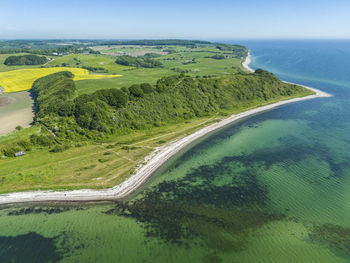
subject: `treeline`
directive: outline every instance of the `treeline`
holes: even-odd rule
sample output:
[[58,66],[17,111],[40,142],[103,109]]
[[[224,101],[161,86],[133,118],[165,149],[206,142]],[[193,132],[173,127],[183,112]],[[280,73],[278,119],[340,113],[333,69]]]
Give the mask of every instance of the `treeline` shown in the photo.
[[58,48],[64,46],[79,46],[83,47],[88,43],[93,42],[91,41],[83,41],[67,40],[63,40],[58,39],[54,40],[0,40],[0,49],[6,48],[9,49],[29,48],[32,49],[43,49]]
[[86,131],[114,132],[126,129],[142,129],[162,125],[171,122],[197,117],[209,115],[217,111],[238,109],[251,105],[259,105],[271,99],[303,94],[308,91],[299,86],[283,83],[270,73],[258,70],[256,74],[239,74],[216,78],[194,78],[182,74],[160,79],[154,87],[147,83],[133,85],[128,88],[99,90],[91,94],[85,94],[75,97],[75,88],[72,74],[68,72],[61,72],[40,79],[34,83],[33,87],[38,109],[36,120],[44,124],[53,132],[69,130],[82,135],[90,134]]
[[10,56],[5,59],[4,64],[8,66],[19,65],[40,65],[45,63],[49,60],[47,58],[43,56],[31,55],[24,55],[20,56]]
[[104,73],[108,73],[108,70],[104,69],[106,68],[100,67],[85,66],[81,66],[81,68],[89,70],[91,72]]
[[[73,79],[73,74],[69,72],[59,72],[39,79],[33,85],[32,92],[35,102],[36,112],[35,121],[42,124],[57,135],[60,139],[80,136],[89,138],[94,135],[88,131],[113,132],[113,112],[126,106],[129,102],[138,100],[155,91],[154,87],[147,83],[133,85],[128,88],[116,89],[102,89],[90,94],[84,94],[76,97],[76,88]],[[73,132],[70,135],[67,131]]]
[[171,39],[166,39],[162,40],[138,40],[118,41],[112,41],[101,43],[103,45],[145,45],[145,46],[172,45],[194,46],[200,44],[211,44],[211,42],[207,41],[191,40]]
[[89,48],[83,47],[85,48],[73,46],[66,46],[62,47],[58,47],[41,49],[23,48],[0,48],[0,54],[7,54],[26,53],[38,55],[44,55],[63,54],[79,54],[83,53],[96,54],[100,54],[100,52],[99,51],[95,51]]
[[217,44],[216,47],[218,49],[221,51],[225,51],[232,52],[233,55],[238,58],[245,57],[248,55],[248,51],[246,47],[240,45],[222,44]]
[[115,62],[120,65],[136,67],[153,68],[158,68],[163,66],[161,62],[157,60],[149,58],[155,56],[146,55],[142,57],[135,57],[126,55],[124,56],[117,57],[116,61]]
[[3,146],[0,150],[4,155],[13,156],[15,151],[24,150],[29,150],[33,147],[50,147],[52,152],[62,151],[85,140],[98,140],[113,133],[123,133],[135,130],[148,129],[197,117],[210,116],[218,112],[227,113],[265,104],[270,101],[278,99],[310,94],[309,91],[299,86],[281,82],[271,73],[258,69],[256,74],[249,74],[243,73],[222,77],[203,78],[199,77],[194,78],[183,74],[162,78],[158,80],[155,86],[145,83],[119,89],[103,89],[90,94],[83,94],[77,97],[73,76],[70,72],[60,72],[41,78],[34,83],[32,90],[36,106],[36,114],[35,119],[36,125],[42,126],[41,133],[15,142],[10,145]]
[[36,112],[35,119],[43,118],[51,114],[62,116],[71,116],[74,109],[74,105],[72,100],[75,96],[76,90],[75,84],[73,80],[74,75],[71,72],[65,71],[56,73],[50,75],[39,79],[35,81],[32,87],[31,91],[35,101],[35,108]]
[[218,60],[222,59],[226,59],[226,56],[221,54],[217,54],[215,55],[214,55],[210,58],[216,59],[220,59]]

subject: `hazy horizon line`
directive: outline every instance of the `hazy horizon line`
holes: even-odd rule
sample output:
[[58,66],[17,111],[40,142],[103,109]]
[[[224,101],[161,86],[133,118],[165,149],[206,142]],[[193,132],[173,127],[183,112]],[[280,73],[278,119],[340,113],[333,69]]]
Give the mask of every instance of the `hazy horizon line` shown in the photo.
[[255,40],[308,40],[346,40],[344,41],[350,40],[350,37],[339,38],[335,37],[319,37],[315,38],[311,37],[310,38],[300,37],[282,37],[280,38],[276,37],[256,38],[254,37],[238,38],[184,38],[159,37],[149,38],[144,37],[132,38],[75,38],[70,38],[65,38],[0,38],[0,41],[9,41],[28,40],[39,41],[48,40],[46,41],[62,40],[89,41],[93,40],[114,41],[122,41],[145,40],[187,40],[210,41],[225,41],[236,40],[241,41],[250,40],[254,41]]

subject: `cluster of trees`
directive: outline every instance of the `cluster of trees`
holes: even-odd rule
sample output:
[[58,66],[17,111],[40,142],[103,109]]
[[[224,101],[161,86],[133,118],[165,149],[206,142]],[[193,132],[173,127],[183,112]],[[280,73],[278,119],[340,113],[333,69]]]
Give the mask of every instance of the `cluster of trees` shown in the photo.
[[217,54],[215,55],[214,55],[210,58],[215,59],[226,59],[226,56],[221,54]]
[[138,57],[134,57],[125,55],[126,56],[121,56],[116,59],[116,63],[121,65],[128,66],[138,67],[151,68],[158,68],[163,66],[161,62],[160,61],[149,58],[149,56]]
[[0,147],[0,156],[14,157],[16,152],[25,151],[31,151],[34,147],[39,148],[54,146],[57,144],[56,141],[55,137],[51,134],[43,132],[42,134],[33,134],[26,138],[22,138],[18,139],[10,144],[2,145]]
[[75,84],[73,80],[74,75],[70,72],[67,71],[55,73],[37,80],[34,83],[31,91],[35,101],[36,114],[35,118],[40,119],[45,117],[51,114],[56,114],[60,116],[71,116],[74,109],[74,106],[72,100],[75,95],[76,91]]
[[173,48],[168,48],[163,51],[167,52],[169,54],[174,54],[178,52]]
[[233,55],[238,58],[245,57],[248,55],[248,51],[246,47],[240,45],[222,44],[217,44],[216,47],[218,49],[221,51],[228,51],[232,53],[232,55]]
[[181,63],[184,65],[193,64],[197,63],[196,59],[194,58],[192,60],[188,60]]
[[188,73],[192,71],[188,69],[176,68],[171,68],[172,71],[179,73]]
[[99,51],[95,51],[89,48],[76,46],[72,46],[68,45],[70,46],[65,46],[49,48],[40,48],[36,49],[23,47],[17,48],[1,48],[1,45],[0,48],[0,54],[8,54],[23,53],[27,53],[39,55],[53,55],[54,53],[59,54],[79,54],[83,53],[96,54],[100,54],[100,52]]
[[35,100],[36,108],[35,122],[43,127],[40,135],[32,135],[29,139],[17,141],[10,146],[3,146],[0,150],[4,155],[13,156],[14,152],[21,150],[30,150],[33,145],[41,147],[50,147],[53,152],[62,151],[71,145],[83,140],[97,140],[111,133],[123,133],[132,130],[148,129],[156,126],[160,126],[197,117],[209,116],[218,112],[235,111],[263,104],[272,99],[306,95],[308,91],[299,86],[281,82],[272,74],[263,70],[257,70],[255,74],[242,73],[221,77],[199,77],[195,78],[181,74],[162,78],[158,80],[155,86],[145,83],[119,89],[102,89],[90,94],[77,95],[72,73],[68,72],[60,72],[39,79],[33,85],[32,92]]
[[[34,83],[32,91],[36,104],[36,120],[44,123],[44,118],[55,119],[51,116],[72,118],[83,128],[94,130],[93,120],[107,127],[101,130],[109,130],[109,128],[118,128],[117,120],[124,116],[123,123],[124,128],[127,121],[136,122],[143,118],[157,119],[158,115],[170,114],[166,119],[171,119],[171,116],[181,116],[180,112],[186,112],[185,116],[199,116],[208,112],[208,107],[216,110],[240,107],[248,102],[253,103],[279,97],[301,94],[305,90],[301,87],[281,82],[271,73],[258,69],[255,74],[238,74],[216,78],[193,78],[182,74],[161,78],[154,87],[147,83],[133,85],[128,88],[114,89],[102,89],[90,94],[84,94],[76,97],[76,90],[72,73],[68,72],[60,72],[41,78]],[[129,117],[135,113],[134,119]],[[55,133],[54,126],[52,129]]]
[[108,73],[108,70],[102,67],[98,67],[86,66],[82,66],[81,68],[89,70],[91,72],[104,73]]
[[148,94],[155,92],[154,87],[148,83],[137,84],[133,85],[128,88],[116,89],[102,89],[90,94],[84,94],[76,97],[76,88],[73,79],[73,74],[69,72],[59,72],[42,78],[38,80],[33,84],[32,93],[35,100],[36,113],[35,120],[42,124],[58,136],[66,137],[68,135],[64,131],[69,130],[75,133],[83,136],[87,135],[91,136],[91,134],[81,129],[93,130],[103,132],[109,132],[113,127],[113,112],[124,107],[131,101],[135,101],[146,96]]
[[45,63],[48,61],[46,57],[42,56],[32,55],[24,55],[20,56],[10,56],[5,59],[4,64],[8,66],[19,65],[40,65]]

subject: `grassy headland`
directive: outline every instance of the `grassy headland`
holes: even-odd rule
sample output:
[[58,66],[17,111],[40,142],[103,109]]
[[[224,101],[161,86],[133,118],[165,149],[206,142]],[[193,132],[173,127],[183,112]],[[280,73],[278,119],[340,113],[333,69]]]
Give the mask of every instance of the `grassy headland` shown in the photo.
[[[74,75],[69,72],[60,72],[39,79],[35,82],[31,91],[35,99],[36,110],[35,123],[33,127],[14,132],[0,138],[0,155],[4,156],[0,161],[0,193],[38,189],[60,189],[105,188],[116,185],[132,174],[136,166],[154,149],[170,141],[187,135],[214,122],[224,119],[228,115],[282,100],[310,95],[312,92],[296,85],[281,82],[273,74],[260,70],[255,73],[246,73],[241,66],[241,62],[248,52],[245,47],[203,43],[184,45],[165,46],[168,55],[144,55],[135,60],[130,58],[131,46],[124,61],[137,64],[130,66],[118,65],[115,57],[113,65],[110,59],[114,57],[101,54],[77,54],[58,58],[50,63],[64,63],[71,68],[73,63],[80,63],[74,66],[97,68],[97,64],[110,73],[122,73],[123,77],[114,79],[74,81]],[[20,158],[13,158],[14,153],[24,149],[27,154]],[[153,41],[146,46],[136,48],[154,49],[160,49]],[[111,46],[114,52],[124,46]],[[109,46],[103,46],[105,51]],[[104,65],[102,59],[106,59]]]

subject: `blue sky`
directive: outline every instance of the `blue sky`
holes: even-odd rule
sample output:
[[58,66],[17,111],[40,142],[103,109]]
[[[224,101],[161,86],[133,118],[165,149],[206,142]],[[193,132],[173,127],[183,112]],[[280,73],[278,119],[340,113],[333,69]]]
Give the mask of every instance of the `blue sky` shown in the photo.
[[45,0],[12,0],[10,1],[1,1],[0,38],[97,38],[120,39],[143,38],[177,38],[200,39],[233,39],[266,38],[350,38],[350,0],[345,0],[251,0],[210,0],[195,1],[187,0],[168,1],[152,0],[126,0],[122,1],[100,0],[63,0],[57,1]]

